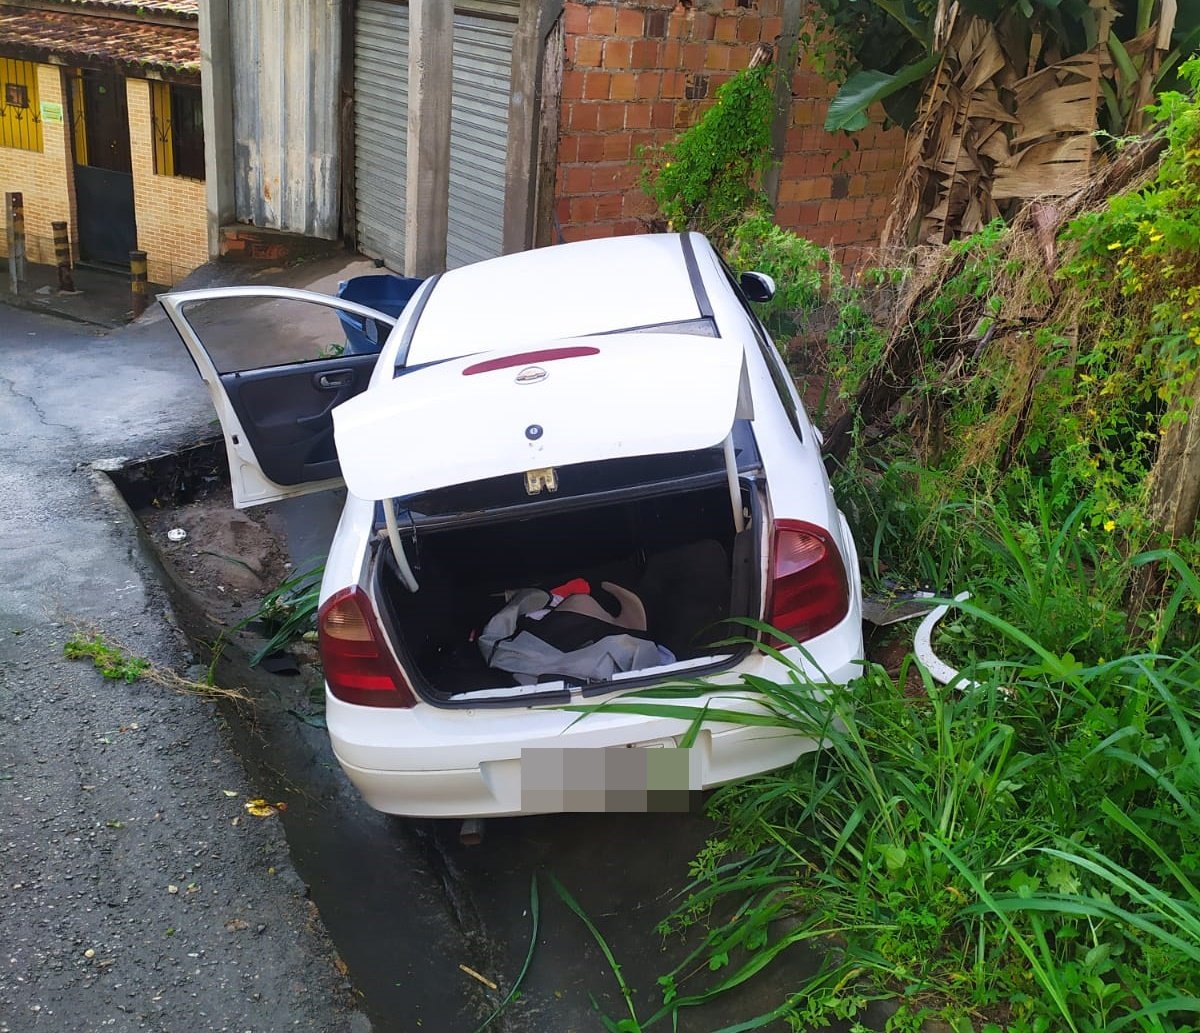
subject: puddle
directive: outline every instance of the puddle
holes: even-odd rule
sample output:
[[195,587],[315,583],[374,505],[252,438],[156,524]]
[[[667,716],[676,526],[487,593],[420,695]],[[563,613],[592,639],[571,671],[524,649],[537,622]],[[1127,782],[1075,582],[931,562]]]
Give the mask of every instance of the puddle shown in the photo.
[[[555,895],[546,874],[552,873],[569,889],[607,939],[635,993],[639,1014],[649,1015],[660,1002],[654,980],[684,956],[692,945],[654,931],[688,881],[688,864],[713,829],[705,817],[692,814],[561,815],[489,821],[482,846],[466,848],[457,841],[458,823],[396,819],[365,807],[336,764],[319,721],[322,682],[312,665],[293,678],[271,675],[246,663],[258,640],[240,624],[288,567],[284,549],[289,521],[275,509],[238,514],[231,507],[223,446],[210,442],[107,472],[138,522],[139,534],[160,569],[181,627],[205,649],[224,639],[215,674],[219,684],[247,687],[256,706],[222,705],[230,739],[263,797],[288,802],[282,819],[295,866],[305,882],[377,1033],[420,1030],[472,1033],[506,994],[529,949],[531,878],[540,880],[541,917],[538,941],[519,999],[487,1028],[498,1033],[552,1030],[584,1032],[603,1028],[590,999],[618,1019],[627,1012],[597,943]],[[684,1016],[677,1027],[684,1033],[715,1029],[771,1009],[817,965],[815,957],[795,949],[784,963],[752,985]],[[495,991],[464,970],[465,966],[496,985]],[[188,533],[180,542],[166,534],[177,527]]]

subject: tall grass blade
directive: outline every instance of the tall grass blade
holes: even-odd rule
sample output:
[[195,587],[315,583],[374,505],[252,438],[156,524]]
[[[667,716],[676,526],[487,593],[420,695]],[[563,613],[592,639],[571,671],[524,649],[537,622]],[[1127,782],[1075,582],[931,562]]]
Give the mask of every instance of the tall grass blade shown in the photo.
[[[554,875],[550,873],[549,878],[561,900],[580,920],[598,945],[618,985],[630,1017],[628,1023],[624,1020],[619,1024],[612,1024],[610,1019],[605,1022],[606,1027],[616,1033],[641,1033],[642,1027],[637,1016],[631,989],[624,978],[621,967],[617,962],[607,942],[583,909],[569,892]],[[593,1004],[599,1009],[593,998]]]
[[516,997],[530,967],[538,939],[540,907],[536,872],[531,876],[529,905],[531,920],[530,941],[526,956],[517,976],[507,994],[494,1010],[476,1029],[473,1033],[482,1033],[508,1006]]

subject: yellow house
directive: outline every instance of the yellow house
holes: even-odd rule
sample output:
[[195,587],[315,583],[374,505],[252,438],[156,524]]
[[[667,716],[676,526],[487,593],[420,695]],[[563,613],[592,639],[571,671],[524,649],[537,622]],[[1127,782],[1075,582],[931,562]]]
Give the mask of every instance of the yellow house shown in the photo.
[[[0,191],[23,194],[28,260],[48,264],[55,262],[51,223],[68,221],[75,259],[127,269],[130,250],[146,251],[150,281],[171,285],[208,259],[197,0],[0,0]],[[7,254],[7,241],[0,234],[0,254]]]

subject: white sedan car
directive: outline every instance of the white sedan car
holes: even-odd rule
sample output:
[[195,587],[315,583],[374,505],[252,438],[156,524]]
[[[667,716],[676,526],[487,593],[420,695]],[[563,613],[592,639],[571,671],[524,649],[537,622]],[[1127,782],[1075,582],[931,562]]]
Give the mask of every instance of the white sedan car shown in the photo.
[[[481,817],[552,811],[655,807],[654,791],[674,778],[695,791],[783,766],[818,744],[788,731],[709,723],[686,750],[677,748],[689,722],[601,707],[584,717],[563,705],[601,704],[636,689],[703,678],[694,702],[754,710],[753,696],[737,691],[744,675],[787,682],[788,668],[746,644],[728,644],[742,618],[765,621],[804,643],[785,654],[813,682],[845,683],[859,672],[862,655],[861,590],[855,546],[822,466],[819,440],[777,350],[747,301],[774,289],[760,273],[732,274],[702,235],[663,234],[579,242],[501,257],[429,278],[397,317],[326,295],[276,288],[226,288],[168,294],[161,299],[209,388],[226,438],[235,504],[240,508],[345,484],[349,494],[326,561],[318,622],[332,751],[370,806],[389,813],[440,817]],[[204,302],[231,301],[261,312],[283,299],[359,321],[379,351],[321,355],[304,319],[266,333],[248,317],[241,335],[258,362],[231,361],[205,343]],[[311,354],[272,365],[268,338],[306,338]]]

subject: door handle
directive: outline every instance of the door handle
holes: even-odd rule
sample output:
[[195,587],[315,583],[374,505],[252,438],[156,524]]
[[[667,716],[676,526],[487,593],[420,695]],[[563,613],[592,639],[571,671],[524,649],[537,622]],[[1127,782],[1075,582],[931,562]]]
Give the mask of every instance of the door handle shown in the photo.
[[350,370],[340,370],[319,374],[315,379],[317,388],[323,390],[336,390],[350,385],[354,379],[354,372]]

